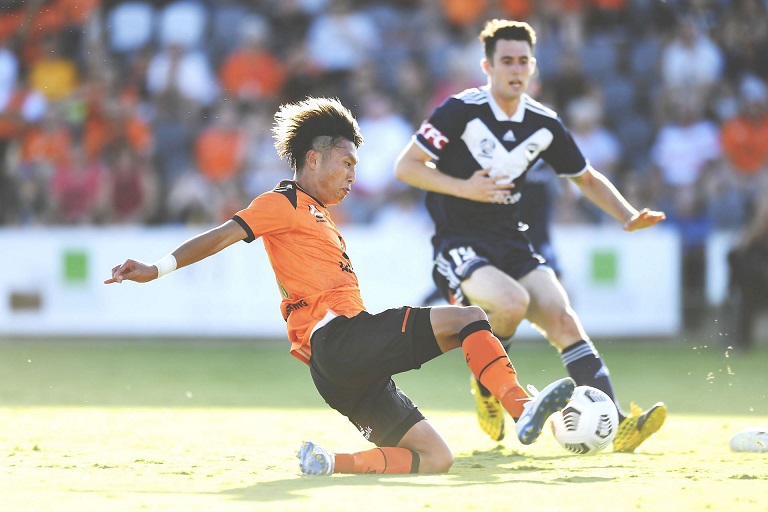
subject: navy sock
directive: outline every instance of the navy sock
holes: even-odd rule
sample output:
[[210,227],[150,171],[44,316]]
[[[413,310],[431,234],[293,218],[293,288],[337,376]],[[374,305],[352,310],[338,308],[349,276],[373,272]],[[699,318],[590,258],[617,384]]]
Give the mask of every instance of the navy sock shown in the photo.
[[594,387],[606,393],[616,405],[620,421],[624,419],[625,415],[615,397],[608,369],[591,341],[581,340],[562,351],[560,357],[569,375],[577,385],[584,385]]

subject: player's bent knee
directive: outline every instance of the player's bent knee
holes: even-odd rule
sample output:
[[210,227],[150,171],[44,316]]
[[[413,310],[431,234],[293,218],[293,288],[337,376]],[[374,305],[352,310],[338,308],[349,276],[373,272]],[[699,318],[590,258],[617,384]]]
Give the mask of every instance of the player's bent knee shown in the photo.
[[441,450],[440,452],[432,453],[426,455],[422,455],[422,458],[419,470],[420,473],[445,473],[449,471],[454,462],[454,458],[453,453],[449,450]]
[[484,320],[488,320],[488,317],[483,309],[478,306],[470,305],[463,308],[465,312],[466,318],[467,323],[471,323],[475,321]]
[[489,317],[494,333],[501,338],[507,338],[513,336],[526,314],[526,308],[518,304],[511,304],[513,305],[490,312]]
[[507,324],[517,326],[523,319],[527,313],[528,303],[513,303],[506,306],[499,311]]
[[579,323],[569,312],[564,311],[557,315],[550,316],[548,320],[548,325],[541,326],[545,331],[550,342],[557,347],[561,349],[565,348],[575,340],[579,340],[583,337],[583,333]]
[[478,321],[488,321],[488,316],[483,309],[478,306],[471,305],[469,306],[459,306],[452,310],[450,315],[451,323],[458,328],[457,332],[466,326]]

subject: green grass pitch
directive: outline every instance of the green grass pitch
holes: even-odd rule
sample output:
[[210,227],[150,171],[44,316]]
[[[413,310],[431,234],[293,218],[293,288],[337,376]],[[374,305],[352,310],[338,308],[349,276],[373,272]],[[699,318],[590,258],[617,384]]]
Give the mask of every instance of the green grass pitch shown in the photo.
[[[329,478],[300,477],[294,453],[301,440],[308,438],[339,452],[370,448],[348,421],[329,409],[317,395],[305,366],[288,355],[288,342],[105,340],[0,340],[0,510],[7,512],[49,511],[331,511],[336,510],[395,511],[427,510],[486,511],[502,510],[587,512],[637,510],[680,510],[768,511],[768,453],[731,453],[727,441],[737,431],[752,425],[768,426],[768,346],[748,354],[732,353],[719,343],[642,341],[596,342],[611,369],[617,393],[626,408],[632,399],[644,406],[663,399],[671,411],[665,427],[634,454],[603,453],[592,456],[574,456],[559,447],[547,430],[533,446],[521,446],[512,435],[501,443],[490,442],[477,428],[468,383],[468,372],[458,351],[445,355],[421,369],[395,378],[455,450],[456,463],[447,475],[335,475]],[[522,382],[540,387],[565,374],[555,353],[542,341],[529,340],[514,345],[511,356]]]

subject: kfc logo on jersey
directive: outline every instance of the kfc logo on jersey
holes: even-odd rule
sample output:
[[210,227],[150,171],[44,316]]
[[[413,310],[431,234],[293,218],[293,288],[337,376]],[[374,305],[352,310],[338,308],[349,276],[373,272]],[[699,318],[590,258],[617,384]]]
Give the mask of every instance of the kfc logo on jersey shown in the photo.
[[441,150],[450,140],[428,122],[426,121],[421,124],[418,134],[422,135],[426,140],[432,144],[435,149]]

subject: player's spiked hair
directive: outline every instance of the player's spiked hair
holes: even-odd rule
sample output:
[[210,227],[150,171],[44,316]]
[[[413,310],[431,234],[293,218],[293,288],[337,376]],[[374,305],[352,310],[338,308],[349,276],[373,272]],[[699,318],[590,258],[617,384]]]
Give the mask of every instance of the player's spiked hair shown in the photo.
[[317,97],[308,97],[300,102],[284,104],[279,107],[272,130],[274,136],[277,153],[281,158],[286,158],[294,171],[300,170],[308,150],[327,151],[342,139],[350,140],[357,148],[364,142],[357,122],[350,111],[336,99]]
[[502,40],[507,40],[524,41],[528,43],[533,51],[536,43],[536,34],[534,30],[528,23],[517,21],[497,19],[488,20],[479,36],[479,38],[483,45],[486,59],[492,63],[497,41]]

